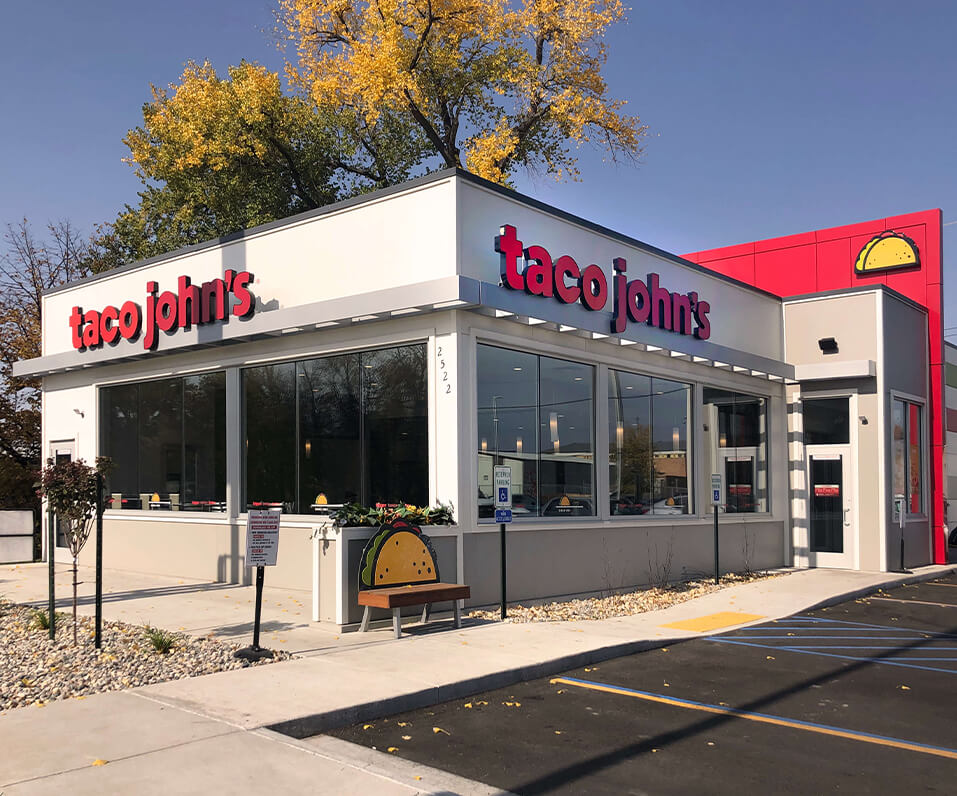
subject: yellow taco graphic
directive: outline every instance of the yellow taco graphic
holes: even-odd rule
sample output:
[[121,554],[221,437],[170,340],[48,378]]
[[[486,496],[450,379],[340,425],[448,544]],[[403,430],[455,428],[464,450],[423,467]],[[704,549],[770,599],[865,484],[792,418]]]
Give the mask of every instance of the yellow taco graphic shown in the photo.
[[430,539],[417,528],[401,521],[383,526],[375,537],[368,542],[362,556],[364,564],[360,570],[360,588],[369,588],[435,582],[439,580],[436,558]]
[[861,274],[898,268],[920,266],[918,249],[913,240],[906,236],[892,231],[885,231],[868,241],[858,254],[855,264],[855,272]]

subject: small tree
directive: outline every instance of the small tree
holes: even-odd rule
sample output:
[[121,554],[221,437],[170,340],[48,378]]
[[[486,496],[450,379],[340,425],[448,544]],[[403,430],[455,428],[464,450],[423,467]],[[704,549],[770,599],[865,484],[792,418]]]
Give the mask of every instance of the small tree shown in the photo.
[[[110,459],[98,457],[94,468],[89,466],[81,459],[56,463],[50,458],[42,473],[42,486],[43,494],[59,521],[73,559],[73,642],[77,645],[77,589],[78,557],[92,531],[97,517],[98,495],[98,474],[105,476],[109,471]],[[48,554],[53,555],[52,549]]]

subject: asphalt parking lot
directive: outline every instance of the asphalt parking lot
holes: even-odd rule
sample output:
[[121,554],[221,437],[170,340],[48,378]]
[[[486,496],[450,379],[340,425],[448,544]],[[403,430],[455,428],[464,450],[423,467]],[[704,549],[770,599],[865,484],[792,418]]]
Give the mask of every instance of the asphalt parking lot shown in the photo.
[[957,576],[951,576],[780,620],[694,640],[444,704],[338,730],[331,735],[520,794],[568,793],[625,794],[750,793],[952,793],[957,773]]

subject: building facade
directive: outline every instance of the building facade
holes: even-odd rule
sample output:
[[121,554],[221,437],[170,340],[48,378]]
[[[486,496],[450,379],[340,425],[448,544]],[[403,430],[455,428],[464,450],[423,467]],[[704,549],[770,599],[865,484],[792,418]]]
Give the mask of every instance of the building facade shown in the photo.
[[[268,573],[271,584],[313,591],[315,618],[345,624],[357,621],[356,582],[361,550],[372,529],[331,527],[325,503],[452,503],[457,523],[429,528],[443,580],[469,583],[476,606],[498,599],[500,560],[492,490],[494,465],[511,466],[515,517],[507,532],[510,600],[590,593],[712,572],[714,510],[719,514],[723,571],[788,565],[896,569],[902,537],[907,566],[933,560],[932,428],[935,420],[928,307],[880,280],[783,296],[586,221],[458,171],[446,171],[390,189],[112,271],[51,291],[43,299],[43,356],[18,364],[16,373],[43,378],[43,446],[49,457],[113,458],[112,503],[105,520],[105,566],[169,575],[245,582],[245,515],[250,507],[283,508],[278,565]],[[713,501],[712,474],[720,475],[720,492]]]

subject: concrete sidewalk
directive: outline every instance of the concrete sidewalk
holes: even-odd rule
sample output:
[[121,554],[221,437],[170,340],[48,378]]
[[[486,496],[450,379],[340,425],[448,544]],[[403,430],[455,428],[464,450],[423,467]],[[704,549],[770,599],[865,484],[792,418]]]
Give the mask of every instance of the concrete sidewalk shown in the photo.
[[[925,567],[910,575],[812,569],[732,587],[660,611],[601,621],[526,624],[484,623],[451,630],[448,623],[409,628],[410,634],[395,642],[389,628],[360,635],[309,623],[308,594],[267,589],[263,623],[275,623],[263,644],[300,652],[302,657],[287,662],[159,684],[133,690],[15,710],[0,715],[0,785],[5,793],[195,792],[269,784],[270,788],[342,793],[494,792],[478,783],[470,783],[384,755],[357,752],[326,738],[298,742],[330,727],[427,705],[703,634],[664,626],[725,612],[753,615],[748,623],[766,621],[904,583],[939,576],[957,567]],[[104,605],[105,617],[242,639],[252,616],[251,587],[193,583],[111,572],[108,582],[114,587]],[[0,593],[20,603],[44,599],[46,574],[42,566],[0,567]]]

